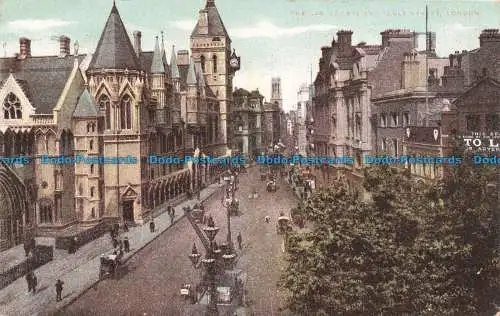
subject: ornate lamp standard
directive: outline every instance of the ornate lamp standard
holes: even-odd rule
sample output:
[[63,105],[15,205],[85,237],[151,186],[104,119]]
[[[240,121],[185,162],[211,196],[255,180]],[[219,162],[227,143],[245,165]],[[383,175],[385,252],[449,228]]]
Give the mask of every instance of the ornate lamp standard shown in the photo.
[[[236,255],[233,255],[229,252],[221,256],[222,251],[217,245],[215,238],[219,230],[215,225],[213,218],[211,216],[208,218],[207,225],[201,229],[196,223],[191,213],[191,209],[185,209],[186,215],[187,218],[195,230],[206,251],[205,258],[201,260],[202,264],[205,269],[209,287],[209,302],[206,314],[208,316],[219,316],[217,306],[217,274],[223,270],[218,267],[225,266],[233,266]],[[199,263],[201,256],[195,245],[193,245],[192,252],[189,257],[193,265],[196,269],[200,267]]]
[[[227,244],[226,253],[222,256],[228,261],[234,262],[236,255],[234,252],[234,245],[232,241],[231,230],[231,211],[233,207],[237,206],[237,201],[235,198],[235,191],[237,190],[236,183],[236,176],[230,170],[226,170],[223,175],[223,180],[224,178],[226,188],[225,192],[225,196],[223,197],[222,204],[223,207],[226,208],[227,226]],[[228,268],[232,268],[232,266],[228,266]]]

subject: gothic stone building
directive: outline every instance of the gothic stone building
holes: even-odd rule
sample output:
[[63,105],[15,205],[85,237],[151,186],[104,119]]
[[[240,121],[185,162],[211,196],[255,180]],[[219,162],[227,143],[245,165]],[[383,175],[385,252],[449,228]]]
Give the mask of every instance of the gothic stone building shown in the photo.
[[263,148],[271,147],[279,142],[279,141],[282,136],[282,122],[284,119],[284,113],[282,109],[283,104],[281,90],[281,82],[280,78],[272,78],[272,85],[270,102],[265,102],[263,109]]
[[[189,190],[196,190],[221,172],[222,167],[148,164],[148,156],[208,154],[216,155],[225,154],[227,139],[223,121],[230,99],[224,91],[232,91],[230,72],[239,68],[239,60],[234,53],[229,57],[229,38],[220,34],[222,22],[213,1],[208,0],[204,10],[208,11],[208,34],[217,33],[224,45],[203,46],[206,53],[217,57],[217,66],[212,66],[211,79],[203,70],[203,59],[195,55],[190,58],[187,51],[172,52],[170,66],[167,61],[162,38],[161,48],[157,37],[154,52],[141,51],[141,32],[134,32],[135,48],[132,44],[117,9],[114,4],[93,56],[78,55],[76,44],[74,54],[70,54],[70,39],[64,36],[60,37],[60,55],[37,57],[31,56],[31,41],[25,38],[20,38],[20,52],[11,58],[0,58],[0,99],[3,109],[0,119],[0,156],[9,158],[24,157],[31,159],[31,163],[14,162],[4,159],[0,163],[0,196],[3,203],[0,209],[0,251],[21,242],[25,233],[32,228],[40,235],[73,235],[99,224],[120,221],[142,223],[153,210],[182,197]],[[125,164],[79,163],[56,164],[43,162],[43,156],[127,157],[136,158],[136,163]],[[191,36],[193,49],[201,46],[207,35],[205,31],[198,32],[200,22]],[[213,77],[222,72],[221,82]],[[217,90],[212,86],[213,80],[217,81]],[[86,68],[84,60],[91,60]]]

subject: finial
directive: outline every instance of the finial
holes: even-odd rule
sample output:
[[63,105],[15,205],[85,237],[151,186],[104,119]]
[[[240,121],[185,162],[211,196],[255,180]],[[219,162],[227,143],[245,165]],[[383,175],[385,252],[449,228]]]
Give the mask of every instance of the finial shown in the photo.
[[164,31],[161,31],[161,33],[162,45],[164,45]]
[[75,41],[74,46],[74,55],[77,56],[78,56],[79,46],[79,42],[77,41]]

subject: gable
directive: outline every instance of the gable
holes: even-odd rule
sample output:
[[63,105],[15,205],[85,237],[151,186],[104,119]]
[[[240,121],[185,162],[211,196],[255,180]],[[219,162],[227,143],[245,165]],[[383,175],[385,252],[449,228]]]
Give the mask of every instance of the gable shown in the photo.
[[492,79],[487,78],[482,80],[459,97],[453,102],[457,109],[489,105],[500,105],[500,84]]
[[[0,87],[0,124],[3,125],[15,124],[17,125],[31,123],[31,115],[35,114],[35,109],[19,82],[12,73]],[[21,119],[5,119],[4,113],[5,105],[9,111],[9,117],[12,109],[16,118],[20,116],[16,113],[19,109],[21,112]],[[19,107],[15,106],[19,102]]]

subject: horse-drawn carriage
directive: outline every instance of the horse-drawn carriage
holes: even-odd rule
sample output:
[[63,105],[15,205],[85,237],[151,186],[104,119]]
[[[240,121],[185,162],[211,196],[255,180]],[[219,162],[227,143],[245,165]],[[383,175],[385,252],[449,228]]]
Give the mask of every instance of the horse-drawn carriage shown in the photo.
[[273,180],[271,180],[267,182],[266,188],[267,192],[276,192],[277,188],[276,186],[276,182]]
[[290,218],[286,216],[282,213],[278,219],[276,226],[277,230],[277,233],[281,235],[292,230],[292,227],[290,222]]
[[123,250],[116,251],[112,254],[101,256],[100,261],[100,275],[99,273],[100,278],[103,278],[108,276],[115,277],[119,268],[121,264],[121,259],[123,256],[123,252]]

